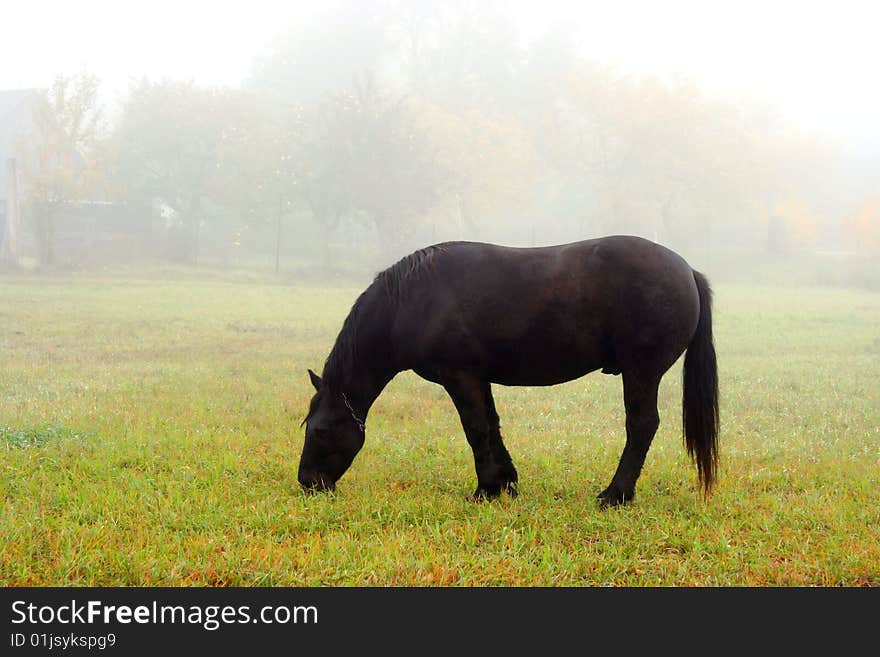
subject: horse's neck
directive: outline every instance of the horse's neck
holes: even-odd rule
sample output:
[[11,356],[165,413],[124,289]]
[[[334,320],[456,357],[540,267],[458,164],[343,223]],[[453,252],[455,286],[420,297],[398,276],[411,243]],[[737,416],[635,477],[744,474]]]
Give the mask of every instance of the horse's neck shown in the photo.
[[391,352],[389,346],[384,339],[378,341],[374,339],[361,341],[356,351],[357,355],[347,376],[350,400],[351,404],[362,417],[366,417],[372,405],[387,385],[400,370],[394,364],[396,360]]
[[[401,370],[396,365],[397,358],[390,340],[390,324],[393,311],[386,305],[383,291],[375,287],[375,283],[357,301],[345,323],[343,331],[352,331],[346,335],[355,344],[348,344],[338,341],[334,350],[340,347],[352,356],[335,359],[336,376],[331,377],[337,381],[357,414],[364,417],[387,384]],[[344,340],[341,333],[339,340]]]
[[387,385],[397,372],[384,372],[374,374],[375,378],[371,378],[360,385],[355,393],[355,400],[352,402],[363,417],[366,417],[373,404]]

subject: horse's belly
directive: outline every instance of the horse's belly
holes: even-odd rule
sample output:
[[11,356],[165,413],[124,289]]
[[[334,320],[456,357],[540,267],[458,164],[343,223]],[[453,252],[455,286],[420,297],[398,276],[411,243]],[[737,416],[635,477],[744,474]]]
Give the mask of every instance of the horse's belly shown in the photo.
[[536,373],[537,372],[503,372],[489,375],[488,380],[493,383],[508,386],[550,386],[564,383],[579,378],[592,371],[599,369],[599,366],[576,371]]
[[559,384],[576,379],[604,366],[600,358],[593,354],[588,355],[572,353],[556,354],[550,351],[531,352],[527,350],[512,351],[505,358],[493,359],[487,366],[487,377],[491,382],[512,386],[546,386]]

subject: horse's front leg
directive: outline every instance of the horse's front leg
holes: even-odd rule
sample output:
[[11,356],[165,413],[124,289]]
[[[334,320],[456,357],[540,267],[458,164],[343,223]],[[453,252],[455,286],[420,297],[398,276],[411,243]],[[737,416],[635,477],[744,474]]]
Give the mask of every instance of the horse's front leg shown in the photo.
[[442,378],[442,384],[450,396],[459,414],[462,426],[473,452],[477,477],[477,487],[472,497],[476,501],[497,498],[503,489],[508,489],[515,484],[515,470],[513,470],[514,481],[509,481],[512,464],[499,463],[497,456],[498,452],[494,444],[492,430],[491,394],[488,383],[473,375],[462,372],[447,372]]

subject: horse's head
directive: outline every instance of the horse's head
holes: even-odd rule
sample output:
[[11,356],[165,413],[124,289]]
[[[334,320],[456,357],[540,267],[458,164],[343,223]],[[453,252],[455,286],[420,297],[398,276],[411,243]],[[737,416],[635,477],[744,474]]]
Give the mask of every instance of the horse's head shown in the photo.
[[344,393],[330,390],[317,375],[309,369],[309,375],[316,392],[311,401],[309,411],[304,423],[306,427],[305,440],[298,473],[298,481],[305,489],[317,491],[334,490],[336,481],[344,474],[363,445],[365,438],[364,422],[357,417]]

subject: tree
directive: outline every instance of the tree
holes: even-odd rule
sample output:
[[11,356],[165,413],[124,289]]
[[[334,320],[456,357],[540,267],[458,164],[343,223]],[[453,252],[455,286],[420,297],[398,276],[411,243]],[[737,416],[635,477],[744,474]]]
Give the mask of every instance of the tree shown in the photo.
[[402,90],[428,103],[458,110],[478,111],[499,114],[522,102],[522,90],[520,76],[525,54],[517,41],[517,33],[508,2],[497,0],[451,0],[443,3],[422,2],[397,4],[390,17],[389,39],[394,48],[394,64],[401,73]]
[[387,257],[391,257],[436,200],[443,189],[444,172],[437,159],[435,150],[411,103],[404,99],[393,100],[382,94],[369,80],[348,92],[339,93],[327,98],[311,115],[301,133],[299,157],[302,193],[316,220],[324,228],[324,264],[329,262],[328,234],[337,227],[344,216],[361,216],[369,218],[376,230]]
[[555,118],[541,143],[546,163],[562,184],[559,196],[571,198],[574,206],[588,209],[592,233],[629,232],[680,246],[706,242],[710,225],[745,225],[758,196],[754,153],[758,140],[744,129],[740,108],[706,96],[697,86],[685,80],[664,81],[650,76],[627,76],[610,69],[586,63],[572,69],[560,90]]
[[117,131],[118,173],[126,197],[135,203],[148,204],[160,203],[170,208],[173,228],[179,232],[180,258],[194,265],[198,259],[201,228],[209,216],[209,206],[216,200],[212,194],[217,188],[219,159],[224,138],[235,125],[235,93],[228,90],[201,88],[191,82],[173,81],[152,82],[144,79],[131,90]]
[[84,197],[100,176],[100,170],[94,155],[102,124],[102,112],[98,102],[99,83],[97,77],[84,73],[74,77],[58,76],[49,89],[39,94],[34,107],[33,128],[31,135],[22,148],[24,200],[26,211],[32,219],[39,246],[41,260],[46,264],[53,265],[55,257],[56,220],[60,209],[67,203]]
[[274,254],[276,275],[280,268],[281,246],[284,218],[289,209],[302,201],[302,176],[305,163],[299,147],[303,130],[303,115],[299,107],[292,105],[279,106],[266,102],[265,98],[251,92],[239,93],[231,106],[231,122],[222,132],[211,196],[232,216],[235,233],[234,245],[240,244],[242,236],[248,232],[270,227],[274,229]]
[[874,193],[864,198],[858,210],[844,221],[842,226],[845,240],[859,253],[873,257],[880,256],[880,193]]
[[394,100],[383,96],[373,85],[364,85],[357,88],[350,108],[354,112],[355,130],[352,145],[355,156],[352,194],[354,207],[371,216],[382,244],[389,256],[402,245],[443,191],[447,172],[439,163],[436,150],[413,105],[405,99]]
[[474,237],[503,231],[504,225],[523,215],[523,210],[532,207],[539,172],[532,141],[532,135],[516,116],[486,113],[476,110],[456,112],[437,106],[428,106],[422,109],[423,120],[437,153],[437,160],[444,174],[443,192],[452,205],[460,223],[459,229]]

